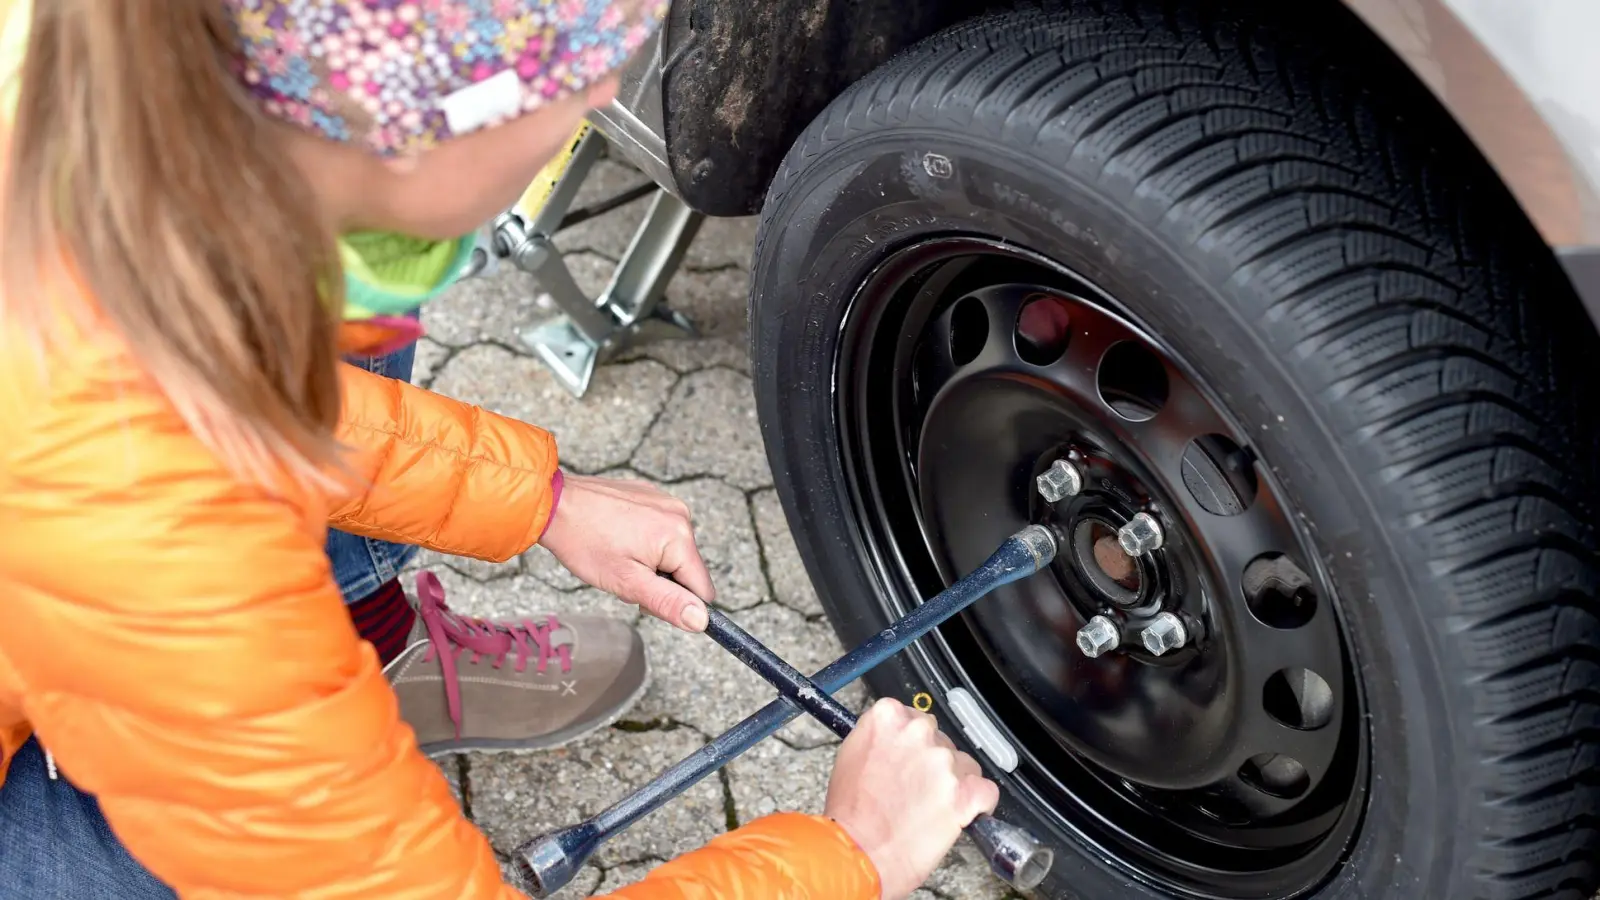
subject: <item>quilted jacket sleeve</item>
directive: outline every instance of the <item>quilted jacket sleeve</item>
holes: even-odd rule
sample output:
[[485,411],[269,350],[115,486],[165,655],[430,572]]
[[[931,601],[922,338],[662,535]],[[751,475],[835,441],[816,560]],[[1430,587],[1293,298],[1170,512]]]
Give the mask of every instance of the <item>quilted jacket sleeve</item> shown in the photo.
[[[115,357],[52,368],[44,402],[0,384],[0,578],[6,586],[0,656],[7,690],[67,778],[97,796],[116,834],[137,859],[185,898],[428,898],[516,900],[486,840],[462,815],[439,771],[418,753],[370,646],[358,640],[328,570],[320,508],[239,483],[190,434],[162,395]],[[748,825],[654,871],[644,881],[614,894],[620,900],[877,900],[880,893],[871,864],[835,824],[808,816],[778,815]],[[430,402],[399,405],[402,434],[435,434],[467,426],[425,421]],[[354,506],[378,507],[371,492]]]
[[339,436],[354,451],[353,466],[363,490],[333,512],[328,524],[352,533],[430,548],[446,553],[500,562],[524,552],[538,540],[553,510],[557,453],[552,435],[536,427],[349,365],[340,367],[344,399]]
[[323,547],[322,507],[295,502],[239,483],[192,437],[165,399],[124,362],[113,359],[51,369],[47,402],[32,404],[6,447],[0,503],[0,568],[7,586],[0,651],[20,686],[25,715],[66,776],[99,798],[109,822],[135,857],[185,897],[513,898],[487,842],[459,811],[442,776],[417,750],[370,646],[359,641],[333,581]]
[[613,900],[809,900],[880,900],[881,890],[876,869],[846,833],[829,819],[784,812],[759,819],[718,838],[704,848],[655,868],[643,881],[606,895]]

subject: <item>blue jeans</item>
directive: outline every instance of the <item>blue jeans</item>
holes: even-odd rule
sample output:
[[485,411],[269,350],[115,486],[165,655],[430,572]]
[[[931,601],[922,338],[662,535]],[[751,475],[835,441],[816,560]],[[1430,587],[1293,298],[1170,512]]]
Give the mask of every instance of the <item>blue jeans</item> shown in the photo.
[[[49,779],[43,752],[35,740],[29,739],[10,763],[0,790],[0,898],[16,900],[174,900],[175,894],[132,858],[112,832],[94,797],[77,789],[64,778]],[[396,575],[416,551],[415,547],[368,539],[330,530],[326,546],[335,578],[348,604],[364,598]],[[385,376],[409,381],[414,359],[414,346],[385,357],[350,361]]]

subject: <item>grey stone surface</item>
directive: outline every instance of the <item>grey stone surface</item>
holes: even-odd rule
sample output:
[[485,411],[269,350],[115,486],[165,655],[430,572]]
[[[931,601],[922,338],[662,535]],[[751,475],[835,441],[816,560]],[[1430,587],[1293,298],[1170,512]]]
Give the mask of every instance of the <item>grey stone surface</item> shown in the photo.
[[608,894],[643,880],[651,870],[661,864],[662,860],[644,860],[615,866],[607,869],[596,893]]
[[963,900],[1005,900],[1013,895],[1008,887],[992,874],[987,864],[969,839],[963,837],[941,865],[923,886],[945,897]]
[[666,490],[684,501],[690,507],[698,547],[710,573],[716,592],[715,602],[726,610],[745,610],[769,600],[766,580],[761,569],[760,549],[745,497],[741,492],[721,481],[708,478],[667,486]]
[[[444,588],[447,602],[452,609],[465,615],[493,619],[513,619],[548,613],[559,615],[598,615],[635,621],[639,615],[638,608],[600,591],[587,587],[571,592],[558,591],[530,575],[520,575],[484,582],[474,580],[448,567],[432,567]],[[414,590],[414,584],[407,578],[407,592]]]
[[540,309],[536,299],[541,290],[532,278],[503,261],[493,273],[464,280],[423,307],[422,320],[430,339],[449,347],[463,347],[486,340],[514,345],[516,330],[550,313]]
[[709,218],[705,220],[695,241],[686,254],[684,265],[689,270],[732,268],[747,270],[753,254],[757,216],[734,218]]
[[[539,755],[472,755],[469,774],[475,817],[496,848],[508,852],[531,837],[583,820],[649,780],[667,765],[693,752],[705,742],[693,729],[682,727],[639,732],[610,729],[563,749]],[[714,777],[698,784],[605,845],[593,858],[602,867],[649,857],[669,858],[698,847],[725,830],[726,818],[721,780]]]
[[508,578],[522,573],[523,569],[521,557],[517,557],[503,563],[498,563],[440,553],[428,550],[420,550],[415,560],[418,567],[434,569],[448,568],[477,581],[489,581],[501,578]]
[[452,351],[449,347],[425,335],[418,343],[413,364],[412,382],[425,387],[430,385],[440,366]]
[[[778,696],[775,690],[749,668],[703,636],[685,634],[666,623],[646,617],[640,627],[651,657],[654,676],[651,688],[634,715],[646,719],[666,716],[693,726],[709,736],[717,735]],[[807,623],[803,617],[777,604],[769,603],[750,610],[729,614],[736,622],[803,672],[812,673],[842,653],[830,627],[824,623]],[[808,721],[804,726],[794,725],[797,742],[806,747],[828,742],[827,732]],[[841,701],[858,710],[865,695],[855,684],[842,693]]]
[[[614,358],[613,363],[652,358],[680,372],[696,371],[716,364],[748,372],[747,337],[747,275],[738,269],[699,273],[681,270],[669,286],[663,300],[667,306],[688,316],[696,330],[696,337],[690,338],[669,330],[657,330],[658,337],[623,348]],[[615,272],[616,263],[596,253],[578,252],[565,257],[575,282],[588,298],[597,299],[603,294]],[[554,306],[539,306],[535,320],[554,314]]]
[[633,459],[634,468],[657,479],[674,480],[707,475],[718,477],[743,490],[753,490],[771,485],[771,474],[760,437],[751,382],[745,375],[724,369],[712,369],[683,376],[673,390],[664,411],[651,428]]
[[740,824],[777,812],[822,813],[837,747],[825,746],[807,750],[796,750],[778,741],[765,741],[729,765],[729,780]]
[[654,341],[629,348],[618,359],[643,358],[655,359],[680,372],[690,372],[714,366],[729,367],[748,374],[750,370],[748,352],[748,274],[739,269],[725,269],[708,272],[681,271],[670,286],[664,300],[669,307],[687,316],[696,328],[697,338]]
[[521,560],[525,571],[559,590],[577,590],[585,584],[562,565],[550,551],[539,545],[535,545],[522,555]]
[[764,490],[751,495],[751,505],[776,600],[788,607],[808,616],[822,615],[823,610],[800,557],[775,490]]
[[438,375],[432,387],[438,392],[482,405],[487,409],[544,427],[555,435],[563,463],[578,471],[594,471],[626,463],[662,406],[677,375],[660,363],[645,361],[599,368],[589,391],[581,400],[562,387],[540,362],[491,345],[477,345],[459,352]]
[[463,795],[461,790],[460,769],[458,758],[454,756],[446,756],[433,759],[434,764],[439,768],[450,788],[451,792],[458,804],[463,802]]

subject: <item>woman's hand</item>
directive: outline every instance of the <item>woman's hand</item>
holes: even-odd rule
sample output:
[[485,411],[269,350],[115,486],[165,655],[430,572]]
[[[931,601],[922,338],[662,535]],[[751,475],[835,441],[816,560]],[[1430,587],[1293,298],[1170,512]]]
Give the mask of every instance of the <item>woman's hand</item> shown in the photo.
[[879,874],[884,900],[903,900],[933,873],[960,835],[962,829],[980,814],[993,812],[999,800],[999,787],[983,777],[979,764],[938,731],[936,719],[890,699],[879,700],[862,717],[840,749],[827,792],[825,814],[839,823],[874,863]]
[[586,583],[644,608],[648,612],[689,632],[704,631],[708,621],[707,604],[716,596],[709,573],[695,543],[688,507],[682,501],[650,485],[636,481],[570,474],[564,476],[561,497],[555,514],[540,542],[571,572]]

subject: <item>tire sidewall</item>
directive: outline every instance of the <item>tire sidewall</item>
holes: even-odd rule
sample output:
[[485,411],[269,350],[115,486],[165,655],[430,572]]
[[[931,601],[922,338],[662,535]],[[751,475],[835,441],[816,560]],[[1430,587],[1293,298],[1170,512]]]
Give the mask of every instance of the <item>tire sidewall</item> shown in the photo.
[[[1372,750],[1367,811],[1348,861],[1316,897],[1382,897],[1399,885],[1415,885],[1420,896],[1449,896],[1461,830],[1456,792],[1463,741],[1452,715],[1466,704],[1440,675],[1449,665],[1417,600],[1419,572],[1405,568],[1404,559],[1424,559],[1356,473],[1373,469],[1336,404],[1318,403],[1335,377],[1314,358],[1297,358],[1288,324],[1273,317],[1271,294],[1255,281],[1238,279],[1231,259],[1198,245],[1165,216],[1167,208],[1143,199],[1097,161],[1043,161],[954,129],[878,126],[798,161],[791,157],[767,201],[752,274],[752,341],[757,400],[768,456],[804,562],[843,641],[852,646],[879,630],[888,619],[871,597],[884,589],[878,572],[860,553],[861,530],[843,470],[834,369],[846,320],[873,312],[856,290],[894,250],[926,238],[960,232],[1012,241],[1064,265],[1124,304],[1128,314],[1164,339],[1256,441],[1255,450],[1301,518],[1332,585],[1359,673]],[[1066,898],[1168,896],[1136,881],[1070,835],[1054,835],[1064,842],[1045,895]],[[926,657],[907,652],[867,678],[876,692],[904,700],[934,681]],[[1002,811],[1017,816],[1022,808],[1008,797]]]

